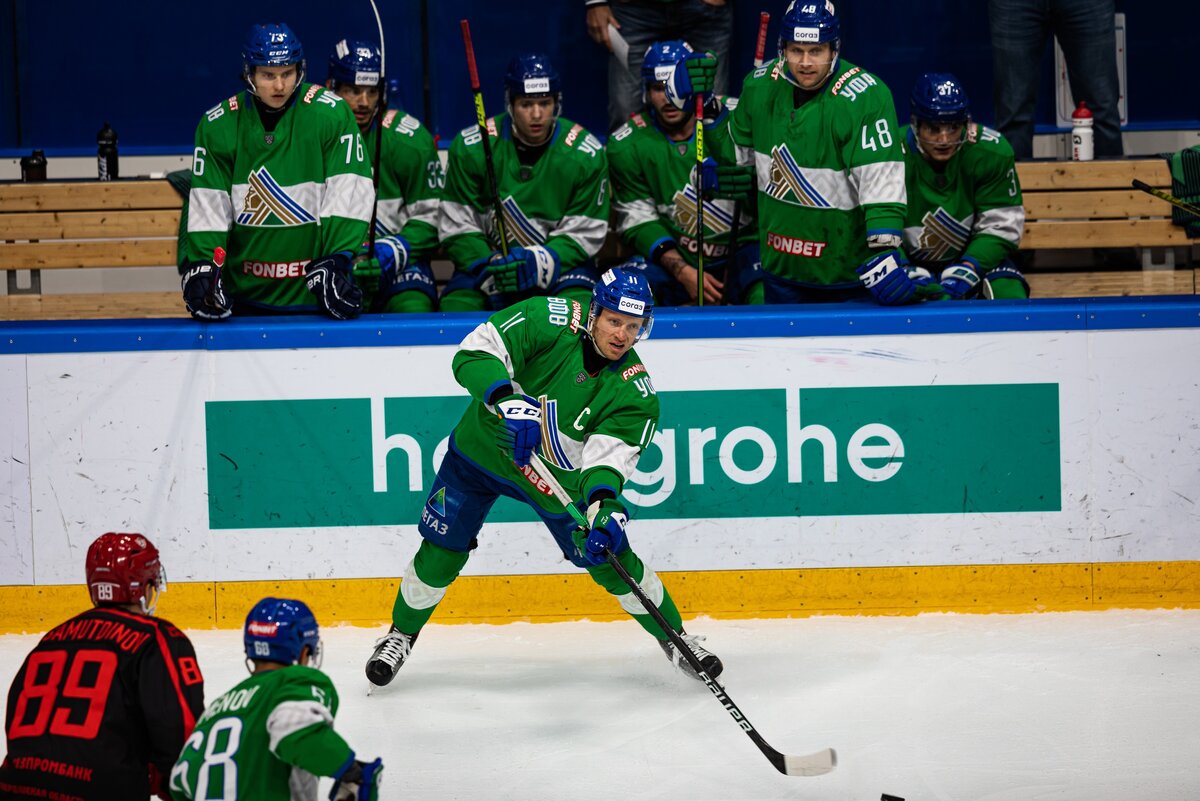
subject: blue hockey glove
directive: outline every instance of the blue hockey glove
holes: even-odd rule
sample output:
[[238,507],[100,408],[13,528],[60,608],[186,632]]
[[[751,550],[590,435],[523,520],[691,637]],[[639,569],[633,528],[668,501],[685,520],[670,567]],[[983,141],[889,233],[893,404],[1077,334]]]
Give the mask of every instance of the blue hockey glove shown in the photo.
[[532,454],[536,451],[541,441],[541,407],[537,400],[529,396],[521,394],[511,394],[496,402],[495,407],[501,419],[501,423],[498,433],[498,446],[505,452],[511,451],[513,460],[520,467],[525,467],[530,463]]
[[558,280],[561,267],[558,255],[551,249],[539,245],[528,248],[515,246],[510,249],[507,258],[500,254],[494,255],[486,268],[486,273],[493,278],[496,290],[503,293],[523,293],[534,289],[549,290]]
[[755,186],[754,168],[750,165],[720,165],[710,157],[703,160],[700,169],[702,192],[705,198],[735,199],[746,199],[753,193]]
[[910,278],[907,268],[907,262],[902,252],[898,250],[887,250],[870,258],[856,269],[861,281],[881,305],[901,305],[914,302],[917,294],[917,283]]
[[181,279],[181,287],[186,309],[193,318],[204,321],[219,321],[228,318],[232,313],[231,304],[224,290],[218,269],[211,261],[195,262]]
[[408,242],[400,235],[376,239],[373,256],[378,262],[380,270],[380,290],[384,295],[388,295],[388,290],[395,284],[399,276],[407,267],[410,257],[410,247]]
[[671,75],[664,83],[665,92],[669,101],[678,109],[686,111],[695,111],[695,95],[701,95],[707,103],[712,96],[717,68],[717,58],[709,53],[689,53],[672,67]]
[[379,789],[382,779],[383,768],[381,758],[376,758],[373,762],[365,763],[355,759],[353,753],[334,775],[335,782],[329,794],[330,801],[378,801]]
[[617,554],[626,548],[626,528],[628,521],[627,511],[621,502],[612,498],[606,498],[588,505],[587,516],[590,527],[581,555],[589,564],[598,565],[606,563],[605,549]]
[[322,309],[333,318],[340,320],[355,319],[362,311],[362,291],[354,282],[351,275],[351,253],[347,251],[312,260],[305,268],[306,284],[309,291],[315,295]]
[[980,277],[975,265],[965,261],[960,261],[947,267],[941,272],[940,283],[945,293],[955,300],[960,300],[972,297],[978,292]]

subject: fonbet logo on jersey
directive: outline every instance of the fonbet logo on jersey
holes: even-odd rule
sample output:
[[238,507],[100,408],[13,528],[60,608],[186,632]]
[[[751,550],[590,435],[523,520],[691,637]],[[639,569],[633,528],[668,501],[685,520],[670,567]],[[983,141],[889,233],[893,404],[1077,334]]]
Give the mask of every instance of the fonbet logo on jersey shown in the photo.
[[[659,393],[661,422],[623,494],[641,519],[1028,512],[1061,510],[1060,432],[1058,384],[995,384],[951,386],[753,389]],[[427,397],[208,402],[206,408],[209,515],[211,528],[328,527],[417,524],[429,487],[447,449],[449,433],[467,405],[464,397]],[[535,520],[529,509],[506,502],[497,505],[488,520],[499,522]],[[327,493],[312,493],[308,483],[289,479],[300,464],[326,478]],[[527,475],[531,492],[545,493],[535,475]],[[337,426],[312,426],[312,420],[337,420]]]

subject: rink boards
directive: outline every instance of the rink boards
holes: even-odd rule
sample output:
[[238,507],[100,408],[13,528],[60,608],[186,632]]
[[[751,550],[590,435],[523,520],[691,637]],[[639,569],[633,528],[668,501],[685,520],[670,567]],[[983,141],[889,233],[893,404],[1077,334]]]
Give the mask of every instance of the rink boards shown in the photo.
[[[1200,420],[1200,301],[1175,297],[951,305],[895,310],[860,307],[661,311],[652,338],[637,348],[647,367],[625,378],[661,401],[661,421],[624,496],[635,509],[630,541],[672,588],[686,614],[738,617],[957,610],[985,612],[1200,605],[1200,541],[1196,540]],[[415,524],[454,423],[467,401],[448,369],[455,345],[481,318],[469,314],[333,323],[310,319],[201,325],[186,320],[0,324],[0,413],[5,421],[1,477],[9,500],[0,507],[0,631],[38,630],[87,604],[81,572],[86,545],[103,530],[144,531],[159,545],[172,583],[161,611],[182,626],[239,626],[249,604],[266,593],[291,594],[311,601],[324,619],[373,624],[388,617],[400,576],[419,542]],[[480,545],[434,619],[446,621],[610,619],[622,614],[609,597],[564,561],[543,529],[519,505],[501,501],[479,538]]]

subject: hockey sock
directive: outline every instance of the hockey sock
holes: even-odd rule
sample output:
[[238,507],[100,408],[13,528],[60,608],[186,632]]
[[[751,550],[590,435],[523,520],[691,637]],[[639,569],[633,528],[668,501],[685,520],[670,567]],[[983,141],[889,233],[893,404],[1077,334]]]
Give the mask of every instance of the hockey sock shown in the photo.
[[422,291],[403,291],[393,296],[386,301],[384,311],[388,313],[428,313],[434,310],[433,300]]
[[409,634],[416,634],[429,619],[437,605],[443,598],[450,584],[456,579],[468,560],[469,552],[451,551],[424,540],[405,572],[393,609],[393,623],[399,631]]
[[442,295],[439,307],[440,311],[447,312],[459,312],[466,311],[471,312],[486,311],[490,310],[486,296],[480,291],[469,289],[463,289],[450,292]]
[[1029,293],[1025,286],[1021,281],[1014,279],[997,279],[989,282],[993,299],[1025,299],[1029,297]]
[[[651,615],[646,612],[641,602],[625,582],[609,564],[603,564],[586,568],[594,581],[615,597],[623,609],[628,613],[648,632],[660,640],[666,640],[667,636]],[[618,556],[618,560],[641,587],[649,600],[655,604],[671,626],[677,631],[682,630],[682,620],[674,601],[655,572],[647,567],[632,550],[628,549]]]

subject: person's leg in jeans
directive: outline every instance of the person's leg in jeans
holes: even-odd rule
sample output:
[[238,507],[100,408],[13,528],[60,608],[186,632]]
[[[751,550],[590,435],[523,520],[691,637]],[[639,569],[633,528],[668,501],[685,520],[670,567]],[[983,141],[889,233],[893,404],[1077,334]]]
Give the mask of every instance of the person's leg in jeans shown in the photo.
[[1123,155],[1119,115],[1119,80],[1117,66],[1114,16],[1115,0],[1051,0],[1051,25],[1064,52],[1073,98],[1086,102],[1094,117],[1095,156],[1110,157]]
[[989,0],[988,7],[994,71],[993,95],[997,129],[1009,140],[1017,159],[1029,159],[1032,155],[1038,79],[1047,37],[1046,0]]
[[678,6],[680,36],[698,52],[713,52],[719,61],[713,90],[720,95],[729,94],[730,70],[730,49],[733,27],[733,11],[729,1],[716,6],[702,0],[683,0]]
[[656,2],[644,3],[613,0],[610,7],[613,15],[621,26],[618,32],[628,45],[628,64],[620,63],[614,53],[608,60],[609,84],[608,114],[610,131],[614,130],[628,120],[631,115],[642,108],[642,85],[640,73],[646,49],[655,41],[661,38],[670,38],[663,35],[664,21],[671,6]]

